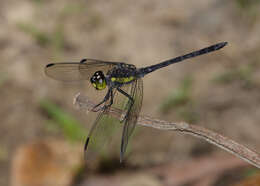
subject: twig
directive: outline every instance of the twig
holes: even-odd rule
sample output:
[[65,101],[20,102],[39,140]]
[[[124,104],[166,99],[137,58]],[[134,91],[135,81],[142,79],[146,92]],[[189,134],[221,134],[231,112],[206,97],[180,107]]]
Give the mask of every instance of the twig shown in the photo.
[[[210,143],[219,147],[222,149],[227,151],[247,162],[256,167],[260,169],[260,155],[256,152],[222,135],[199,126],[194,125],[183,122],[176,123],[164,121],[162,120],[154,119],[148,116],[139,116],[137,124],[142,126],[155,128],[162,130],[171,130],[191,135],[205,140]],[[80,93],[75,96],[74,100],[74,104],[80,109],[87,110],[85,111],[90,111],[96,105],[88,97],[80,95]],[[112,107],[109,112],[109,116],[110,115],[121,120],[122,116],[122,110],[118,109]]]

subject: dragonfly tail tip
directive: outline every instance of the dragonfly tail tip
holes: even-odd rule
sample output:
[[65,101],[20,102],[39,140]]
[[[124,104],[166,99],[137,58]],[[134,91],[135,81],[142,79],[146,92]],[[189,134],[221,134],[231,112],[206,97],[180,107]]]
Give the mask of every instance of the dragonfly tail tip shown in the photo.
[[90,139],[89,136],[86,140],[84,148],[84,151],[86,151],[88,146],[89,140]]
[[223,46],[226,46],[228,43],[229,42],[223,42]]
[[226,46],[228,43],[229,42],[222,42],[220,43],[219,43],[215,45],[214,46],[214,50],[219,50]]

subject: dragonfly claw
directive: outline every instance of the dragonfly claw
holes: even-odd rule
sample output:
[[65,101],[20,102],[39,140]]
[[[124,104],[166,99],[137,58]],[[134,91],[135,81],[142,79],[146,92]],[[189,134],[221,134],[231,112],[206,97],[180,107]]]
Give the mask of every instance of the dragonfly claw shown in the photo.
[[110,106],[105,105],[101,107],[98,105],[97,105],[93,107],[91,111],[96,112],[102,111],[108,108]]

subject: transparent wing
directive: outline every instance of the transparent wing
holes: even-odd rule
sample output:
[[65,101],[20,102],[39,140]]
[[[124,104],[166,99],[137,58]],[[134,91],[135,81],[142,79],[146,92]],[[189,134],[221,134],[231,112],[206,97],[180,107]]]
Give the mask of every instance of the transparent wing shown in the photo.
[[126,105],[124,110],[126,110],[126,116],[124,121],[124,125],[121,142],[120,161],[124,160],[123,159],[124,154],[125,154],[129,139],[131,136],[133,132],[136,125],[139,114],[141,110],[143,97],[143,83],[142,79],[136,79],[131,85],[130,96],[133,98],[134,102],[132,105],[130,100],[129,99]]
[[[84,149],[85,154],[85,158],[89,160],[91,156],[92,157],[96,157],[97,153],[101,154],[105,153],[105,149],[102,147],[106,146],[104,145],[110,141],[113,135],[120,127],[119,121],[108,114],[110,108],[108,108],[104,110],[99,112],[97,117],[92,126],[87,137]],[[109,99],[106,103],[107,104],[111,103]],[[113,93],[115,94],[115,90]]]
[[[119,129],[123,128],[123,126],[119,119],[112,117],[114,116],[109,115],[109,111],[110,107],[105,110],[100,112],[92,126],[88,136],[86,140],[85,147],[85,157],[89,161],[90,157],[96,157],[96,156],[101,154],[101,155],[106,153],[111,147],[107,145],[112,139],[118,137],[115,135],[119,130]],[[112,107],[118,109],[123,110],[126,104],[126,101],[128,101],[125,97],[118,94],[116,90],[113,90],[114,100],[113,98],[113,103]],[[80,98],[82,99],[76,99],[77,103],[76,104],[80,106],[81,109],[86,109],[88,108],[83,105],[88,104],[87,98],[86,100],[84,96]],[[127,91],[129,89],[130,85],[131,84],[124,86],[123,90]],[[110,100],[107,100],[106,104],[110,104]],[[122,111],[121,115],[125,115],[125,111]]]
[[113,136],[113,135],[120,127],[120,123],[116,122],[114,118],[106,114],[107,111],[103,111],[98,114],[98,116],[93,124],[85,144],[84,151],[85,155],[84,156],[86,160],[90,160],[92,156],[93,157],[96,157],[97,154],[101,155],[105,153],[107,148],[103,147],[110,141]]
[[106,74],[108,70],[112,69],[115,65],[120,64],[116,62],[110,62],[98,60],[90,59],[85,59],[80,62],[74,62],[54,63],[48,64],[45,68],[45,74],[50,77],[57,80],[66,81],[74,81],[85,80],[89,80],[92,75],[97,71],[103,71],[104,74]]
[[[96,157],[97,154],[101,154],[106,152],[107,148],[103,148],[107,143],[111,141],[111,139],[117,137],[114,134],[119,131],[120,128],[123,128],[123,133],[121,139],[121,151],[120,155],[122,160],[124,154],[130,137],[134,130],[140,110],[141,110],[143,94],[143,86],[142,79],[139,79],[130,84],[126,84],[119,88],[121,88],[125,92],[132,96],[135,101],[131,108],[129,99],[125,96],[119,93],[115,90],[114,102],[112,106],[114,109],[118,109],[122,111],[121,114],[121,118],[125,118],[122,116],[126,116],[125,120],[123,120],[123,124],[120,120],[109,115],[108,110],[100,112],[96,119],[87,138],[86,143],[85,149],[86,149],[85,153],[85,157],[89,160],[90,156]],[[90,105],[89,104],[89,98],[85,96],[81,95],[77,96],[74,104],[79,108],[83,110],[89,110]],[[128,113],[128,116],[125,115]],[[106,103],[109,104],[109,102]]]

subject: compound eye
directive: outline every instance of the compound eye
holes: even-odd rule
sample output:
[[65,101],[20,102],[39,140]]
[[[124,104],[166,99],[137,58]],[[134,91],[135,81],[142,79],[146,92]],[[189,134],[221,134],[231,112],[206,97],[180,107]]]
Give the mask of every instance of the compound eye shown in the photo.
[[105,88],[106,86],[106,84],[105,77],[102,71],[98,71],[96,72],[95,72],[93,76],[92,76],[90,80],[92,85],[98,90],[101,90]]
[[96,83],[97,79],[96,79],[95,75],[93,75],[90,80],[92,84],[93,83]]
[[97,73],[96,71],[94,75],[98,77],[104,76],[102,72],[103,71],[97,71]]

